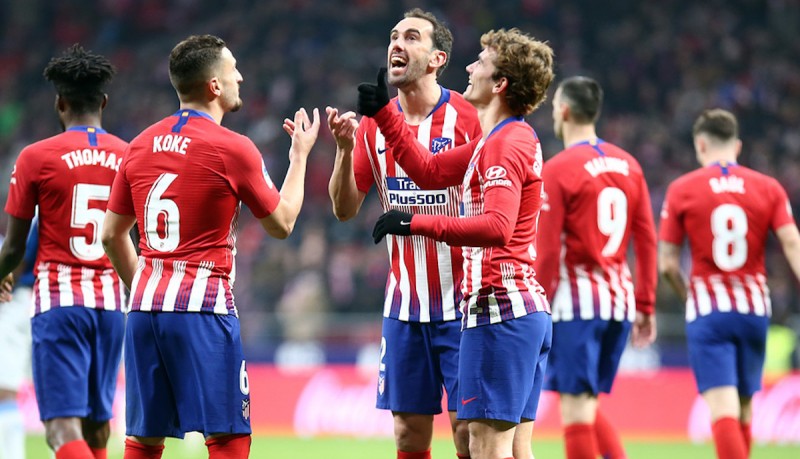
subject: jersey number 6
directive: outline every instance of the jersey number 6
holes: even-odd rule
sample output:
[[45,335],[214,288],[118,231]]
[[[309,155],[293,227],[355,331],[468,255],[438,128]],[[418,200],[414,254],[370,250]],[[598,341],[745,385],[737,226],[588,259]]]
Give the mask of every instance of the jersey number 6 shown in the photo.
[[178,247],[180,240],[180,211],[175,201],[163,197],[164,193],[177,177],[177,174],[163,173],[154,182],[148,194],[144,211],[145,231],[148,247],[159,252],[172,252]]

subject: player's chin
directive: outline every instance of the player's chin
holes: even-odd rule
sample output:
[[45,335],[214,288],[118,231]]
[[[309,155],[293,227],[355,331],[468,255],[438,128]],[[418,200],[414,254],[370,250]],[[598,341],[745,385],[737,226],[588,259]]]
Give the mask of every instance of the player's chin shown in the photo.
[[241,109],[243,105],[243,101],[241,99],[237,99],[237,101],[235,102],[230,110],[230,112],[236,112]]

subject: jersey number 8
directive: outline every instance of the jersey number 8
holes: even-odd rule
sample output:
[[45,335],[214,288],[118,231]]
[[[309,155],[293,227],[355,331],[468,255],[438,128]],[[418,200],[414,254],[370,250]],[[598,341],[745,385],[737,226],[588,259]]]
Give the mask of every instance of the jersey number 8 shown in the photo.
[[715,264],[723,271],[734,271],[742,267],[746,263],[748,252],[747,236],[748,228],[748,223],[746,214],[740,206],[732,204],[724,204],[715,208],[711,214],[711,230],[714,237],[712,245],[712,253]]

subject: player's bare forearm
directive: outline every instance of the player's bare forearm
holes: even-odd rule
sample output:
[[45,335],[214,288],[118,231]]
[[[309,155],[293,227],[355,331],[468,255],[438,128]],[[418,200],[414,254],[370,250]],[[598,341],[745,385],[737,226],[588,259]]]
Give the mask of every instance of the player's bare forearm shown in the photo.
[[658,255],[658,269],[662,276],[670,285],[684,303],[687,299],[687,286],[680,269],[680,246],[667,242],[663,241],[659,244]]
[[280,239],[286,239],[292,232],[303,203],[304,197],[304,192],[306,168],[306,162],[305,158],[297,158],[290,163],[283,185],[280,192],[281,199],[275,211],[261,220],[262,226],[270,236]]
[[349,149],[337,147],[333,171],[330,179],[328,189],[334,214],[339,221],[345,221],[350,219],[357,215],[363,202],[365,194],[359,191],[357,188],[353,171],[353,150]]
[[800,232],[795,224],[789,224],[781,227],[776,230],[776,235],[781,243],[782,249],[793,272],[798,280],[800,282]]
[[0,279],[4,278],[18,267],[24,257],[27,243],[28,232],[30,231],[32,219],[22,219],[11,216],[9,216],[6,234],[6,237],[0,250]]
[[101,238],[104,250],[123,283],[130,289],[137,267],[137,262],[138,258],[135,247],[129,233],[136,221],[135,216],[129,215],[121,215],[107,209],[103,227]]

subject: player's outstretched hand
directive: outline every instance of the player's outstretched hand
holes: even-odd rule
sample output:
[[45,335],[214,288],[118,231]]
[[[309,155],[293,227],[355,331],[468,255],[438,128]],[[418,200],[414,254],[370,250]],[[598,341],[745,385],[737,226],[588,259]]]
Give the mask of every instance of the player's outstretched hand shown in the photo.
[[283,128],[292,138],[292,144],[290,150],[290,160],[299,155],[303,158],[307,157],[316,141],[320,125],[320,117],[318,108],[314,108],[313,113],[313,123],[309,118],[305,109],[301,108],[295,113],[294,120],[284,119]]
[[637,311],[635,322],[634,322],[631,336],[631,340],[634,347],[639,348],[643,348],[651,344],[655,341],[657,333],[655,314],[645,314]]
[[378,72],[377,77],[377,84],[365,83],[361,83],[358,87],[358,94],[357,111],[361,114],[367,116],[372,117],[386,105],[389,103],[389,97],[386,77],[387,71],[387,67],[381,67]]
[[411,235],[411,228],[412,214],[396,210],[390,210],[382,215],[377,221],[373,230],[373,235],[374,243],[377,244],[383,239],[386,234],[405,236]]
[[356,113],[349,111],[339,116],[339,109],[327,106],[326,110],[328,126],[337,144],[337,148],[348,151],[353,151],[355,144],[355,134],[358,127],[358,123],[355,119]]

